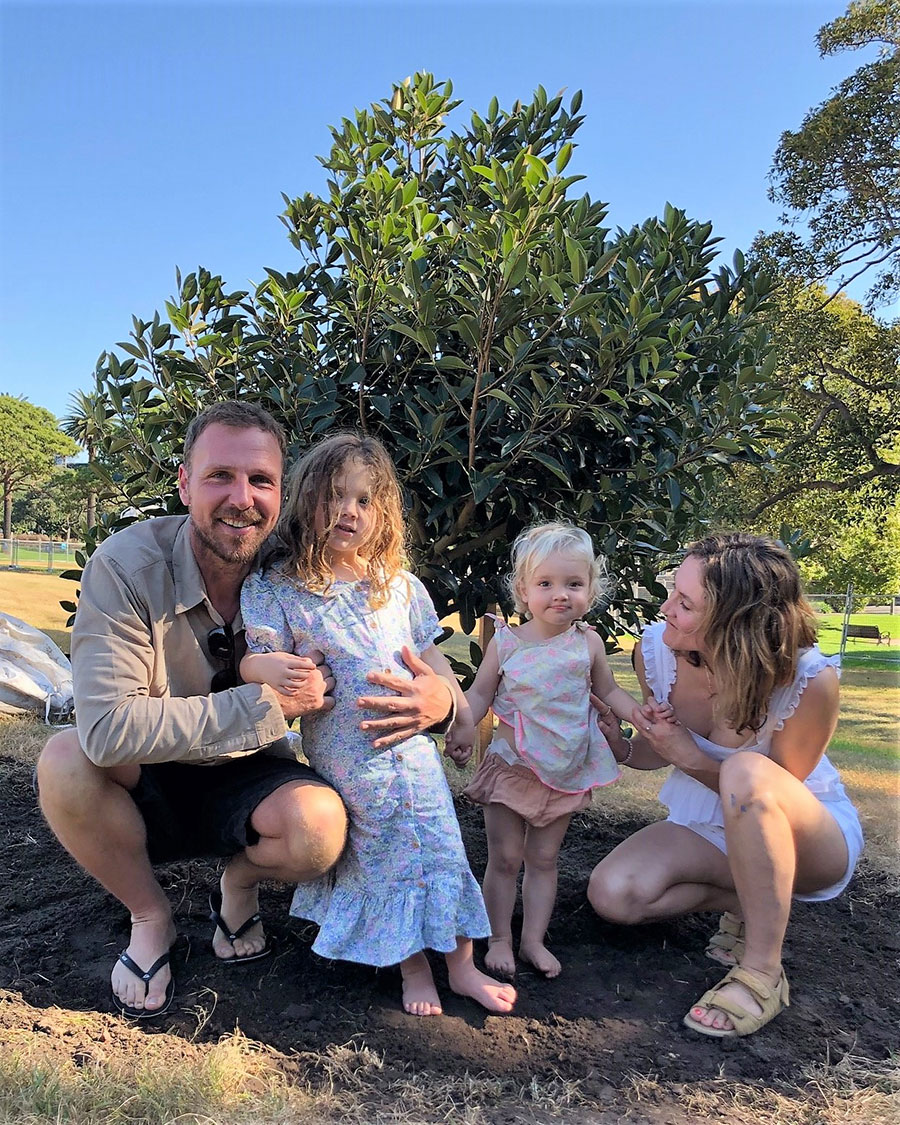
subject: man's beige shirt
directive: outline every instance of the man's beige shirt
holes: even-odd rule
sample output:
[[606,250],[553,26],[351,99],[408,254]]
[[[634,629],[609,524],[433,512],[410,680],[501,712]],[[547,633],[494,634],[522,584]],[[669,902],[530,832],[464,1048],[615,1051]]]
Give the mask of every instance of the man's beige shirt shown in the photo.
[[[72,658],[77,729],[84,752],[99,766],[177,760],[206,762],[267,746],[284,736],[287,728],[274,692],[267,686],[245,685],[210,695],[210,679],[223,666],[208,654],[207,633],[224,622],[210,602],[190,542],[188,516],[153,517],[116,533],[103,542],[85,566],[72,639]],[[241,616],[231,623],[237,639],[236,662],[244,653]]]

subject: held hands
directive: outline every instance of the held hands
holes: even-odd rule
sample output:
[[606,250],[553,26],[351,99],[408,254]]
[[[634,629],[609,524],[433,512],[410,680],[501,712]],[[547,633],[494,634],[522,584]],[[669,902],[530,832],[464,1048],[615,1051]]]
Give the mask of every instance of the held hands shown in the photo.
[[356,704],[359,708],[373,711],[386,717],[362,720],[359,727],[365,732],[374,736],[373,747],[381,748],[393,745],[444,721],[450,716],[453,704],[453,694],[449,684],[405,645],[402,650],[403,661],[414,675],[412,680],[389,672],[372,671],[367,676],[368,682],[387,688],[396,694],[359,697]]
[[459,715],[446,736],[444,754],[451,759],[458,769],[463,769],[472,755],[476,732],[475,726],[469,718]]
[[651,700],[641,706],[633,709],[632,718],[636,731],[662,759],[681,769],[702,769],[709,764],[709,759],[699,749],[690,734],[681,726],[669,704]]
[[315,661],[286,652],[254,653],[253,672],[259,681],[267,683],[281,695],[292,696],[302,689],[316,668]]
[[332,693],[335,681],[321,651],[314,650],[304,657],[282,652],[247,654],[241,664],[242,678],[247,682],[268,683],[275,692],[287,722],[308,714],[330,711],[335,705]]
[[596,711],[598,726],[606,738],[614,755],[619,762],[623,761],[629,754],[630,746],[629,740],[623,736],[619,719],[608,704],[601,698],[593,693],[590,693],[590,702]]

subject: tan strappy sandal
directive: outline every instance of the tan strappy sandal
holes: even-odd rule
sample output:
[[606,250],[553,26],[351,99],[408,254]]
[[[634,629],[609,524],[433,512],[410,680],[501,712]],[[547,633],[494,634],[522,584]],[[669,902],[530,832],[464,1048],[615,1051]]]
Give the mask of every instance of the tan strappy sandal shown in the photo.
[[745,948],[744,933],[744,921],[736,915],[726,911],[721,915],[717,932],[710,939],[705,950],[706,956],[712,960],[727,967],[732,967],[739,964],[743,957]]
[[[725,1029],[706,1026],[691,1017],[690,1012],[683,1017],[684,1025],[703,1035],[719,1038],[748,1036],[758,1031],[789,1005],[789,986],[783,971],[775,987],[770,986],[766,980],[756,973],[737,965],[730,970],[720,982],[705,992],[692,1008],[699,1007],[707,1011],[714,1009],[723,1013],[731,1020],[733,1027]],[[738,1001],[719,993],[728,983],[737,983],[743,986],[763,1009],[759,1015],[750,1014]]]

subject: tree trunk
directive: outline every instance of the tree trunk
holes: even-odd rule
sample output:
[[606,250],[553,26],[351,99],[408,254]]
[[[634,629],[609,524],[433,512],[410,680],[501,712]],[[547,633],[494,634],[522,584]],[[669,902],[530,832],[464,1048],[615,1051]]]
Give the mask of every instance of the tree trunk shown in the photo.
[[7,485],[4,487],[3,506],[3,538],[8,540],[11,539],[11,526],[12,506],[13,500],[11,488]]

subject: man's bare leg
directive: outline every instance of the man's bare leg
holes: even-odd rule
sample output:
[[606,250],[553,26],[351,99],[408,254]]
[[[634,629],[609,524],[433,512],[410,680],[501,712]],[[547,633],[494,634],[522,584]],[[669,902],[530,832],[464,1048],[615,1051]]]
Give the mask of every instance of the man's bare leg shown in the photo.
[[[346,812],[338,794],[328,786],[315,782],[297,781],[283,784],[260,803],[251,815],[251,824],[261,839],[230,860],[221,876],[222,916],[230,926],[238,928],[258,911],[258,885],[263,878],[287,883],[305,882],[325,874],[337,861],[344,847],[347,825]],[[264,927],[259,922],[232,944],[218,927],[211,942],[216,955],[222,959],[249,957],[265,947]]]
[[[126,766],[104,769],[97,767],[83,754],[75,730],[59,732],[49,740],[37,764],[41,808],[52,831],[77,862],[130,911],[132,928],[126,952],[138,966],[147,969],[169,949],[176,936],[171,907],[154,874],[148,858],[144,822],[128,791],[139,779],[139,766]],[[123,1004],[138,1009],[154,1010],[162,1006],[171,974],[168,966],[163,966],[147,985],[117,960],[110,978],[113,992]]]

